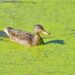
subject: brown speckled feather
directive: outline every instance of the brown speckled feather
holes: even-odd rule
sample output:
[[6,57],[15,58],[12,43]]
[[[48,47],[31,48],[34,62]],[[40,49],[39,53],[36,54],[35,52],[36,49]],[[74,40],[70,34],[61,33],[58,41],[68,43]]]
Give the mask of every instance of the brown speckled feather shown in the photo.
[[33,36],[31,33],[29,33],[19,30],[13,28],[9,28],[7,29],[9,34],[10,39],[16,42],[18,42],[22,44],[24,44],[31,45]]

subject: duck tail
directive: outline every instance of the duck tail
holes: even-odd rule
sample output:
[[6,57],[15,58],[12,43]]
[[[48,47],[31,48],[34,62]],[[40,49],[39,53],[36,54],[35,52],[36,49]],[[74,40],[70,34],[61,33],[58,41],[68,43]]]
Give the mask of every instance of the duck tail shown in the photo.
[[4,27],[4,31],[9,37],[10,33],[10,32],[12,28],[10,27],[6,27],[5,29]]

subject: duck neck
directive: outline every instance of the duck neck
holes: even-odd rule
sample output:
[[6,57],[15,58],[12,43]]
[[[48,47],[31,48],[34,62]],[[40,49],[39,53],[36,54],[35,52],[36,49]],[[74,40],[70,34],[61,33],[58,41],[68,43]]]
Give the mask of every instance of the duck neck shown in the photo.
[[34,45],[36,45],[43,44],[43,40],[39,34],[40,33],[36,33],[35,35],[34,33],[33,44]]

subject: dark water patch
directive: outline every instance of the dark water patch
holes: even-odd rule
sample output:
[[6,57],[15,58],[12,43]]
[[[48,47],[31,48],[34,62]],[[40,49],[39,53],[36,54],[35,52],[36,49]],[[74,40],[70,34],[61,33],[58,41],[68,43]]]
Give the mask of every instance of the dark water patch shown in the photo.
[[36,4],[38,2],[32,1],[27,1],[29,2],[25,1],[17,1],[14,0],[10,1],[0,1],[0,3],[23,3],[32,4]]
[[45,44],[49,44],[53,43],[60,44],[64,44],[64,40],[50,40],[52,41],[45,42]]
[[8,37],[6,33],[4,31],[0,31],[0,37],[6,37],[7,38]]

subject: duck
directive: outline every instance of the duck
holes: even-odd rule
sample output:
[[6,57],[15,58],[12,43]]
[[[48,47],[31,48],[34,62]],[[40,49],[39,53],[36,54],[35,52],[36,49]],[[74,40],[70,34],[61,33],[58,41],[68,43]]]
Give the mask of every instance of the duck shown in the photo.
[[32,34],[32,33],[20,30],[10,27],[8,27],[4,28],[4,31],[11,40],[18,43],[31,47],[32,46],[43,44],[44,44],[43,38],[39,35],[42,33],[43,33],[47,35],[49,35],[51,34],[47,32],[42,25],[38,24],[36,25],[34,25],[34,34]]

